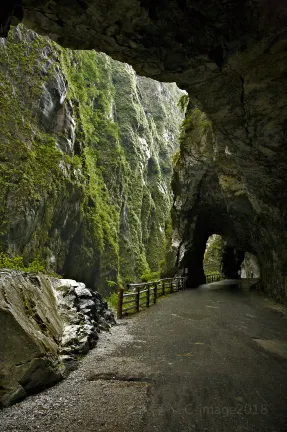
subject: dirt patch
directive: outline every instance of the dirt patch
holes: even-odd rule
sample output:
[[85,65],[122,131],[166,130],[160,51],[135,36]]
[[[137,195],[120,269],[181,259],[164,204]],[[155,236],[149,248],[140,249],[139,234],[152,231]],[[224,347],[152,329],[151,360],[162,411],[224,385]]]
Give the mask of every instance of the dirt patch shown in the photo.
[[254,341],[266,350],[270,352],[278,355],[286,359],[287,359],[287,342],[283,341],[275,340],[269,340],[253,339]]
[[100,380],[111,381],[119,381],[132,382],[136,382],[151,383],[152,381],[151,379],[146,377],[138,376],[121,375],[110,373],[99,373],[97,374],[92,374],[87,377],[88,382],[89,381],[96,381]]

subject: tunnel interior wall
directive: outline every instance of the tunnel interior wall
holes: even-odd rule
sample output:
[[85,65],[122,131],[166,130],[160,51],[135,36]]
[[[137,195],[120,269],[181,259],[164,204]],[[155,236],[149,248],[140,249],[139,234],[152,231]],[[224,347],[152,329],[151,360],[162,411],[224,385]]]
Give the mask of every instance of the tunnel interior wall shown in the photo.
[[239,279],[240,277],[241,269],[241,265],[244,259],[244,252],[242,251],[238,251],[228,245],[226,245],[223,252],[222,263],[222,269],[223,273],[227,279]]
[[[191,100],[187,114],[185,133],[182,138],[180,158],[175,168],[174,178],[176,182],[174,189],[175,193],[174,214],[174,237],[177,241],[178,249],[176,266],[180,268],[188,265],[189,271],[188,283],[190,287],[197,286],[204,281],[202,262],[206,241],[209,235],[215,233],[221,235],[226,241],[228,249],[223,270],[227,278],[237,278],[246,251],[256,256],[260,267],[261,288],[269,295],[278,301],[287,304],[287,266],[285,258],[287,254],[286,229],[284,202],[267,196],[268,191],[260,186],[260,176],[255,178],[255,166],[248,159],[248,169],[242,174],[242,166],[246,168],[242,159],[237,165],[234,157],[225,149],[221,155],[218,149],[219,145],[212,126],[207,124],[203,130],[202,126],[203,119],[198,120],[198,109]],[[281,194],[284,180],[282,176],[280,188],[276,193],[277,197]],[[264,172],[269,171],[265,165]],[[261,180],[266,180],[265,174]]]

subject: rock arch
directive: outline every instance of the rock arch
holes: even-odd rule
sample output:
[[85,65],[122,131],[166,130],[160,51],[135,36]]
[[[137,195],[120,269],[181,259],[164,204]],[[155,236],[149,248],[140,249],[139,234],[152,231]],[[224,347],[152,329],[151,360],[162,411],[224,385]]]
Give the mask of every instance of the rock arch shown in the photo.
[[181,167],[180,187],[187,193],[185,201],[181,192],[177,197],[175,205],[177,216],[177,241],[182,245],[178,254],[178,266],[187,252],[193,251],[187,244],[196,240],[194,227],[204,225],[202,238],[210,232],[223,232],[237,248],[255,253],[259,258],[264,285],[275,298],[286,301],[287,266],[284,259],[286,255],[287,169],[286,141],[287,135],[287,118],[286,114],[287,90],[286,70],[287,66],[287,6],[284,0],[233,1],[209,0],[173,1],[125,0],[100,2],[96,0],[68,0],[63,3],[23,0],[15,2],[7,2],[1,7],[0,26],[1,35],[6,36],[11,21],[22,20],[27,26],[67,47],[104,51],[114,58],[132,64],[138,74],[146,75],[161,81],[176,81],[180,87],[187,90],[193,103],[203,110],[212,124],[212,137],[201,140],[199,149],[206,149],[208,144],[208,155],[198,150],[187,156],[188,166]]

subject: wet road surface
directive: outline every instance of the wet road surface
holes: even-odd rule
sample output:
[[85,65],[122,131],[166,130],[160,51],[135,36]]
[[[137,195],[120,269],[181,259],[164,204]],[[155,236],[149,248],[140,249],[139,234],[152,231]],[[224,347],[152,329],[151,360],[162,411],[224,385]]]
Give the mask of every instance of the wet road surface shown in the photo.
[[82,360],[80,368],[71,374],[67,380],[0,413],[0,432],[26,432],[36,430],[42,432],[126,432],[130,431],[153,432],[287,432],[287,318],[286,309],[263,297],[248,292],[235,285],[216,283],[196,289],[177,293],[161,299],[157,305],[131,318],[120,321],[120,325],[102,337],[98,347]]

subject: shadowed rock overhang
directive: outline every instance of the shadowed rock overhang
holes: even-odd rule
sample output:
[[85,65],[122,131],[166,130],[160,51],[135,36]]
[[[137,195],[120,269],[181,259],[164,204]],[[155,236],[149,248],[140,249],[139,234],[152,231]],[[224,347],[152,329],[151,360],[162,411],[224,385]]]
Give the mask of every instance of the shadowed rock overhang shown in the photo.
[[[279,299],[286,299],[287,269],[284,258],[287,254],[286,241],[287,186],[286,182],[287,154],[286,150],[287,122],[286,107],[287,97],[287,4],[285,0],[230,1],[212,0],[163,0],[155,2],[150,0],[121,0],[117,1],[79,0],[53,1],[23,0],[7,3],[1,9],[0,23],[2,37],[7,34],[10,24],[20,20],[37,32],[48,36],[63,46],[78,49],[94,49],[105,52],[114,58],[131,64],[139,74],[148,76],[161,81],[174,81],[189,93],[193,105],[200,107],[207,115],[212,124],[212,136],[200,141],[200,150],[193,151],[179,174],[181,187],[186,193],[187,199],[178,198],[175,205],[178,216],[178,244],[186,244],[185,252],[193,241],[193,235],[184,228],[183,217],[189,214],[188,225],[195,227],[199,216],[201,221],[208,220],[205,224],[205,237],[213,232],[228,234],[234,246],[257,254],[262,270],[262,278],[272,295]],[[201,154],[208,142],[208,155]],[[192,147],[192,143],[186,143],[185,150]],[[210,214],[215,215],[210,223]]]

